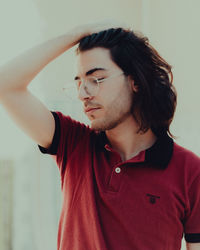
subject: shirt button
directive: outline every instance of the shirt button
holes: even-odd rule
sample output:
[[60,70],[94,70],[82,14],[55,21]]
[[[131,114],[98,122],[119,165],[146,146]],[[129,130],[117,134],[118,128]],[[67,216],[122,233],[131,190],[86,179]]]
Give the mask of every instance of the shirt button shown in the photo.
[[116,169],[115,167],[115,172],[118,173],[122,172],[121,171],[121,168],[117,167]]

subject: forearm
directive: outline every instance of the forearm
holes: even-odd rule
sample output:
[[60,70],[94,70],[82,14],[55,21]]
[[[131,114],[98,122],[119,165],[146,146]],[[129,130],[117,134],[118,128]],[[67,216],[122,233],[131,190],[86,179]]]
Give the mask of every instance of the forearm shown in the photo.
[[92,24],[85,24],[77,27],[73,29],[69,32],[65,34],[50,40],[28,50],[22,54],[13,59],[4,65],[0,69],[0,98],[2,98],[5,94],[13,91],[24,90],[26,89],[28,85],[43,68],[49,63],[64,52],[69,49],[80,41],[83,37],[99,31],[105,30],[111,27],[116,28],[120,26],[117,24],[113,24],[110,22],[104,22]]
[[26,51],[22,54],[16,57],[8,62],[0,68],[0,96],[9,91],[25,89],[28,85],[43,68],[49,63],[64,52],[74,46],[80,38],[80,33],[70,32],[60,36],[53,39],[47,41],[37,46]]

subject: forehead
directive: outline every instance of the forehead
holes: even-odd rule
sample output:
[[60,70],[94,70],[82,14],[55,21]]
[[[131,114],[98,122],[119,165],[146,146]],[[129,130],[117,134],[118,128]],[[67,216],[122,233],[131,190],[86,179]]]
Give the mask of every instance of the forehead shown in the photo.
[[112,61],[109,50],[105,48],[95,48],[88,50],[80,53],[77,57],[77,65],[78,75],[82,76],[83,75],[87,72],[94,68],[102,68],[106,69],[106,71],[110,72],[116,69],[119,69],[119,67]]

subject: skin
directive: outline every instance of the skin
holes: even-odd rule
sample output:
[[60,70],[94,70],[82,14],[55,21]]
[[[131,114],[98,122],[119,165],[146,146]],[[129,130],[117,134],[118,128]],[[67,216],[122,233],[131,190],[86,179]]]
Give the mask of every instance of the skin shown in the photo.
[[[156,137],[150,129],[145,134],[136,133],[138,126],[131,113],[131,110],[134,94],[137,90],[131,77],[123,75],[121,75],[107,80],[100,84],[99,93],[95,96],[90,95],[81,85],[79,91],[79,99],[83,102],[83,106],[86,114],[91,122],[91,128],[95,130],[104,130],[111,145],[120,155],[123,162],[137,155],[141,151],[150,147],[156,142]],[[83,78],[86,77],[86,73],[96,68],[102,68],[105,70],[98,70],[89,75],[99,78],[105,78],[122,71],[111,59],[109,50],[104,48],[95,48],[82,52],[78,56],[78,73],[77,77]]]

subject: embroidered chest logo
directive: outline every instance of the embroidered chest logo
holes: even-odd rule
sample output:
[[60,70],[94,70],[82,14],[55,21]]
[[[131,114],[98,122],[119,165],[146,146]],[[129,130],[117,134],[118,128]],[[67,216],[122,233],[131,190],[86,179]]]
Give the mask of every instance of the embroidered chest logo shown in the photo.
[[155,204],[158,199],[160,199],[160,196],[158,196],[150,194],[146,194],[146,195],[149,199],[149,201],[151,204]]

